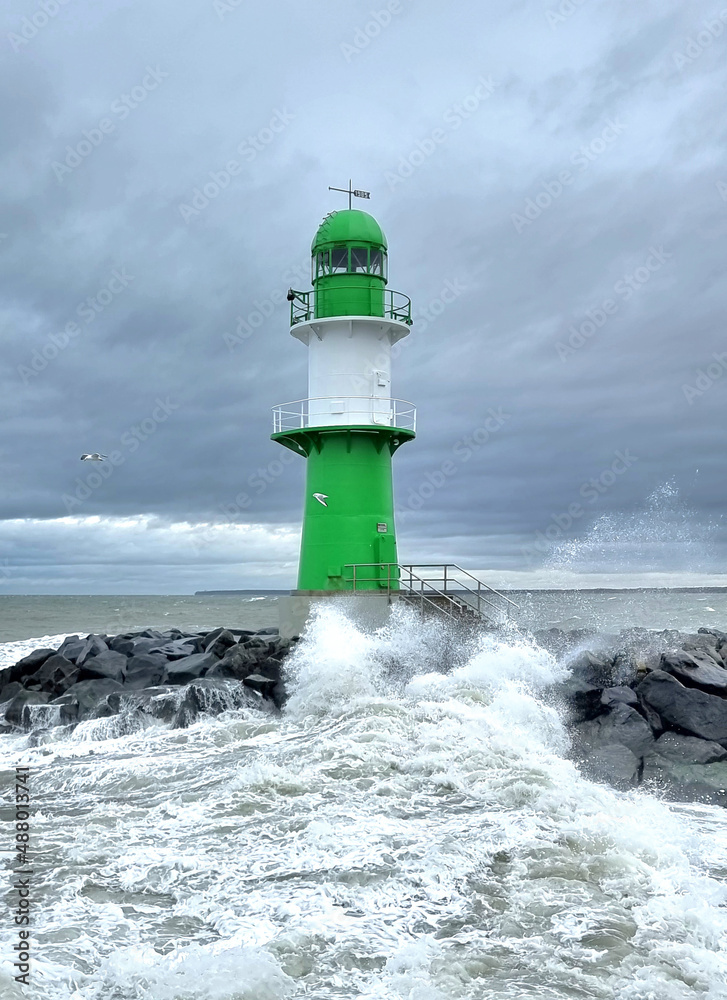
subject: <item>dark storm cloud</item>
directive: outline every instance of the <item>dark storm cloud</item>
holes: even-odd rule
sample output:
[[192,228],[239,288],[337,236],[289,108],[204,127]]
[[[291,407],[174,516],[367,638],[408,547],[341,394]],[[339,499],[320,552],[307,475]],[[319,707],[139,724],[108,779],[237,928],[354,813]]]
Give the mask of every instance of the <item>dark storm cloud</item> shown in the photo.
[[[306,350],[288,335],[286,288],[307,288],[309,243],[323,214],[346,203],[325,189],[349,178],[374,192],[371,207],[390,237],[391,285],[412,296],[416,322],[394,365],[394,392],[419,406],[419,438],[395,458],[401,549],[407,559],[445,557],[502,572],[534,571],[579,537],[587,553],[598,518],[617,518],[633,537],[644,510],[663,528],[663,571],[720,573],[725,562],[723,453],[726,374],[724,247],[727,236],[724,95],[727,14],[718,4],[545,2],[442,5],[412,2],[254,6],[229,2],[9,3],[2,8],[0,103],[1,394],[0,529],[6,590],[99,587],[104,564],[120,567],[118,589],[192,589],[205,571],[216,586],[292,581],[304,464],[269,441],[271,405],[306,396]],[[707,560],[679,529],[678,507],[648,501],[667,482],[711,540]],[[101,483],[77,456],[95,449],[117,457]],[[216,523],[196,546],[173,535],[175,524]],[[102,562],[78,554],[103,535]],[[614,558],[598,571],[632,572],[634,565]],[[155,539],[148,563],[136,535]],[[45,522],[19,531],[23,517]]]

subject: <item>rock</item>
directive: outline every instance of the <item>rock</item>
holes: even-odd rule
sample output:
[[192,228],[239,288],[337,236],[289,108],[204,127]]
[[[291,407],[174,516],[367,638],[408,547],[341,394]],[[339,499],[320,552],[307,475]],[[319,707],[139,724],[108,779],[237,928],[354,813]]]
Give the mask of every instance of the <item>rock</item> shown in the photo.
[[577,655],[568,665],[571,670],[572,676],[594,687],[603,688],[613,685],[613,660],[605,656],[601,656],[589,651],[584,651]]
[[157,686],[166,682],[167,674],[167,660],[162,654],[141,654],[130,657],[126,664],[126,671],[124,683],[127,690],[140,690],[147,687]]
[[81,670],[73,662],[58,652],[47,659],[40,669],[30,679],[40,684],[40,688],[54,696],[61,694],[64,690],[78,679]]
[[86,658],[80,668],[80,681],[91,679],[110,679],[122,683],[125,675],[127,664],[127,657],[121,653],[108,649],[95,656]]
[[677,677],[685,686],[698,687],[713,693],[727,693],[727,670],[715,662],[714,658],[705,651],[695,650],[691,651],[683,650],[662,654],[661,661],[661,669]]
[[161,686],[146,689],[132,695],[138,707],[149,717],[164,722],[171,722],[176,715],[180,702],[180,695],[181,689],[177,687]]
[[45,693],[22,690],[16,694],[8,704],[5,710],[5,718],[7,722],[16,727],[28,728],[31,718],[30,707],[36,705],[45,705],[49,700],[49,696]]
[[20,691],[24,690],[22,684],[17,681],[6,684],[0,691],[0,704],[6,703],[14,698]]
[[235,645],[228,650],[223,658],[213,668],[217,676],[225,676],[242,680],[256,669],[259,657],[257,653],[241,645]]
[[626,686],[618,686],[606,689],[601,692],[600,703],[603,706],[609,708],[616,704],[621,703],[636,707],[639,705],[639,700],[634,690]]
[[654,746],[654,753],[670,762],[684,764],[708,764],[727,760],[727,750],[715,742],[671,732],[666,732],[656,742]]
[[237,640],[235,636],[227,630],[223,629],[204,637],[203,642],[203,647],[206,652],[210,652],[219,658],[223,657],[229,648],[237,644]]
[[220,661],[211,653],[197,653],[172,662],[168,664],[167,669],[168,680],[170,684],[184,684],[202,677],[208,670]]
[[636,786],[639,782],[641,763],[639,759],[630,749],[623,745],[615,744],[600,747],[594,750],[588,757],[585,763],[584,770],[589,777],[597,781],[604,781],[617,788],[625,789]]
[[87,637],[81,650],[76,657],[75,661],[78,666],[82,666],[87,659],[98,656],[99,654],[108,650],[106,642],[99,636],[91,634]]
[[639,713],[629,705],[616,702],[607,713],[592,721],[583,723],[574,728],[577,735],[591,751],[607,745],[617,744],[627,747],[635,756],[640,757],[652,749],[655,741],[649,725]]
[[254,634],[262,636],[279,636],[279,628],[271,626],[257,630]]
[[76,700],[79,706],[79,718],[90,718],[97,707],[108,695],[116,692],[121,694],[124,690],[123,686],[115,680],[106,678],[107,679],[91,679],[78,682],[70,686],[63,697],[68,697]]
[[258,673],[253,673],[244,678],[243,684],[248,687],[259,692],[264,696],[268,697],[272,696],[274,690],[277,684],[276,680]]
[[93,718],[102,718],[111,717],[119,714],[121,703],[121,694],[118,692],[111,692],[102,699],[97,705],[92,715]]
[[697,635],[707,635],[712,636],[718,641],[727,641],[727,633],[718,629],[705,627],[697,629]]
[[55,654],[55,650],[42,648],[34,651],[16,663],[10,672],[17,675],[10,677],[11,680],[19,680],[23,677],[34,674],[43,663],[51,656]]
[[75,663],[78,657],[84,649],[86,644],[86,640],[82,639],[75,634],[74,636],[68,636],[61,644],[57,651],[57,654],[63,656],[67,659]]
[[727,700],[694,688],[688,688],[681,684],[678,679],[671,674],[661,670],[657,670],[647,675],[636,690],[642,701],[653,707],[668,725],[700,738],[727,744]]
[[185,638],[181,638],[166,643],[153,645],[147,652],[154,653],[159,653],[171,660],[178,660],[199,653],[199,639],[192,640]]
[[252,697],[241,685],[222,680],[205,677],[204,679],[190,683],[186,689],[184,697],[172,722],[172,728],[186,728],[194,722],[201,713],[217,715],[224,711],[238,707]]
[[59,707],[59,724],[69,724],[77,722],[80,710],[78,700],[72,695],[65,693],[52,700],[51,704]]

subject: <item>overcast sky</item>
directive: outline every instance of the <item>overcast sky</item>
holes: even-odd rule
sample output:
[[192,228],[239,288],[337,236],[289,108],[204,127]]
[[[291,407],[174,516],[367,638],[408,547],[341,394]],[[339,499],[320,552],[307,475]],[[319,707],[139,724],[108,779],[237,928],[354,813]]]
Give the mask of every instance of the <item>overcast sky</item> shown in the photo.
[[[393,394],[418,405],[418,437],[394,458],[400,557],[405,561],[454,561],[485,572],[487,581],[510,586],[727,582],[727,526],[724,519],[727,370],[725,247],[727,240],[727,9],[706,0],[495,0],[362,2],[213,0],[4,0],[0,17],[0,328],[0,593],[188,593],[197,589],[294,586],[305,463],[269,440],[271,406],[307,393],[307,351],[289,335],[286,288],[308,288],[309,244],[324,214],[347,203],[327,185],[365,187],[390,243],[390,286],[413,298],[415,323],[394,364]],[[106,480],[80,453],[117,454]]]

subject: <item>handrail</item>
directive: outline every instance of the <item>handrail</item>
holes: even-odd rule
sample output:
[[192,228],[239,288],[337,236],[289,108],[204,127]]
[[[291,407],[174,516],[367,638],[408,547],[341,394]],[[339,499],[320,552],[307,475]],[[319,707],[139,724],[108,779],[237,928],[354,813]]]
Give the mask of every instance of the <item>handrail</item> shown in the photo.
[[[499,614],[506,613],[506,609],[500,607],[483,595],[482,589],[517,609],[519,605],[457,564],[426,564],[370,563],[366,564],[347,564],[343,569],[352,571],[351,578],[346,580],[355,592],[360,584],[376,583],[386,588],[388,596],[392,591],[392,569],[396,570],[395,579],[397,586],[403,588],[407,594],[448,614],[453,613],[437,605],[431,598],[432,594],[446,601],[450,608],[460,613],[467,608],[483,617],[482,603],[493,609]],[[448,585],[453,585],[476,598],[476,605],[465,598],[460,599],[453,597]],[[477,590],[454,577],[452,571],[461,574],[477,583]],[[375,575],[361,577],[359,571],[373,568],[379,572]],[[440,571],[434,578],[421,574],[421,570],[436,569]],[[443,590],[433,585],[441,581]],[[384,579],[380,572],[385,569],[387,574]]]
[[[342,291],[366,292],[370,290],[368,285],[340,284],[336,283],[335,287],[331,285],[319,290],[315,288],[305,292],[289,289],[288,298],[291,303],[291,327],[301,322],[308,322],[315,318],[316,307],[315,303],[317,294],[329,295]],[[411,299],[403,293],[387,288],[382,288],[384,311],[382,318],[394,319],[411,325],[413,321],[411,315]],[[379,289],[374,289],[375,294],[379,295]]]
[[[378,426],[388,426],[395,429],[416,431],[416,407],[409,401],[380,396],[364,396],[334,395],[308,398],[279,404],[272,408],[273,418],[273,433],[281,433],[287,430],[297,430],[315,426],[344,426],[348,424]],[[334,400],[346,403],[363,400],[362,404],[353,409],[347,405],[341,412],[323,414],[327,419],[322,422],[318,412],[311,421],[311,403],[319,405],[313,410],[320,410],[320,405]],[[330,417],[337,418],[332,424]]]

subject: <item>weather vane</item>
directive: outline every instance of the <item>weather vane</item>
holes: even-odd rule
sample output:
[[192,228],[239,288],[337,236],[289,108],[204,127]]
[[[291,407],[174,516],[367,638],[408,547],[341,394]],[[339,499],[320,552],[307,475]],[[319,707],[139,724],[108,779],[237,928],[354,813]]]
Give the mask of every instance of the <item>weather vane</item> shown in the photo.
[[349,189],[343,189],[329,186],[329,190],[337,191],[348,194],[349,198],[349,210],[352,208],[352,197],[367,199],[370,199],[370,192],[358,189],[352,189],[352,180],[349,180]]

